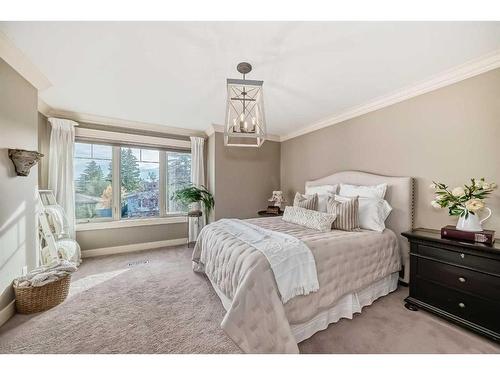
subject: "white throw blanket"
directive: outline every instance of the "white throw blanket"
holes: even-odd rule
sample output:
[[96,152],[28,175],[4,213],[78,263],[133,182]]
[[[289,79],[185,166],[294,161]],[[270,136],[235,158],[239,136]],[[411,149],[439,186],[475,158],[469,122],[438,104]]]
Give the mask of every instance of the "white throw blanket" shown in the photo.
[[221,219],[214,224],[222,227],[227,232],[260,251],[267,259],[273,272],[283,304],[297,295],[306,295],[319,289],[319,285],[315,261],[310,249],[300,240],[290,235],[266,229],[238,219]]

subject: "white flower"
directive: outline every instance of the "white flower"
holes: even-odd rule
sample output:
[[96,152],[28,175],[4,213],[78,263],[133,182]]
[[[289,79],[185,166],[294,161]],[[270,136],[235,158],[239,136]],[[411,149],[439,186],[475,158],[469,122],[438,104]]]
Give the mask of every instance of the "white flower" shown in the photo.
[[455,187],[451,192],[453,196],[458,197],[466,194],[463,187]]
[[495,183],[491,183],[490,186],[491,189],[495,189],[499,186]]
[[483,201],[479,199],[475,198],[475,199],[468,200],[465,204],[465,208],[469,211],[474,212],[476,212],[480,210],[485,207],[485,205]]
[[482,189],[487,190],[489,190],[491,187],[492,186],[488,183],[484,182],[482,184]]
[[436,200],[432,200],[431,202],[431,206],[435,208],[441,208],[441,206]]
[[435,183],[433,183],[428,187],[431,189],[436,189],[437,187]]

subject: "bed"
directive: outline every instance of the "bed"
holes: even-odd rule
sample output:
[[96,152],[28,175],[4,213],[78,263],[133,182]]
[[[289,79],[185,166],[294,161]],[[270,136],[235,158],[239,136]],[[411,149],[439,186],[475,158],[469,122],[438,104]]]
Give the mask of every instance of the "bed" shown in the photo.
[[365,306],[396,289],[400,275],[403,279],[407,273],[408,246],[399,233],[412,228],[413,206],[412,178],[406,177],[390,177],[355,171],[346,171],[305,183],[308,186],[343,183],[357,185],[376,185],[384,182],[388,184],[386,199],[394,209],[386,222],[387,229],[380,233],[366,230],[351,232],[334,230],[325,233],[287,222],[278,217],[250,219],[245,222],[271,231],[293,236],[307,245],[313,255],[316,265],[319,288],[316,292],[297,296],[284,303],[280,298],[273,272],[267,259],[261,252],[230,232],[219,221],[208,225],[201,232],[193,252],[193,270],[206,273],[227,312],[220,326],[245,353],[299,353],[297,344],[342,318],[351,318]]

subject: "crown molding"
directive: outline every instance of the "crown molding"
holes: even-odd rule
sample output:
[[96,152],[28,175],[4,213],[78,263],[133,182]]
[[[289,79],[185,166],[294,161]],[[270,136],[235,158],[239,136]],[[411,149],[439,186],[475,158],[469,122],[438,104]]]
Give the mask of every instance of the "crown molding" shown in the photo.
[[[79,122],[102,125],[112,126],[126,129],[143,130],[166,134],[190,137],[191,136],[203,137],[206,135],[203,131],[180,128],[181,127],[172,127],[159,124],[155,124],[121,119],[77,112],[50,108],[48,105],[49,109],[45,115],[47,116],[64,118]],[[40,107],[40,100],[39,102],[39,109]]]
[[39,97],[38,98],[38,112],[42,113],[45,117],[50,117],[52,109],[51,108],[48,104]]
[[[223,125],[213,124],[211,124],[205,131],[206,136],[210,136],[215,133],[224,133],[225,129]],[[265,138],[266,140],[270,141],[279,142],[281,141],[281,137],[279,135],[271,134],[267,134]]]
[[303,135],[307,134],[326,127],[381,109],[403,101],[453,84],[500,67],[500,49],[479,58],[450,69],[429,79],[390,94],[372,100],[362,105],[356,106],[327,118],[280,137],[281,142]]
[[21,50],[16,47],[13,43],[4,33],[0,31],[0,57],[4,60],[24,78],[39,91],[42,91],[52,86],[51,82],[44,75],[28,58]]
[[[209,137],[215,133],[216,132],[221,132],[220,130],[216,130],[216,128],[220,127],[220,125],[212,124],[210,126],[205,129],[205,131],[204,131],[206,136]],[[222,127],[222,132],[224,131]]]

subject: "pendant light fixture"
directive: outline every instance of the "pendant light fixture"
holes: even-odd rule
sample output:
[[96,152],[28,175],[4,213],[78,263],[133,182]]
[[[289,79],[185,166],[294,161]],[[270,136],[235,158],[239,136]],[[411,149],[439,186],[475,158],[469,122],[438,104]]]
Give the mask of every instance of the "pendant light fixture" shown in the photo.
[[227,79],[227,104],[224,137],[225,145],[228,146],[251,147],[259,147],[264,143],[266,135],[266,127],[264,111],[263,90],[262,91],[263,81],[251,80],[246,80],[245,76],[252,71],[252,66],[247,62],[242,62],[237,65],[237,71],[243,75],[243,79]]

